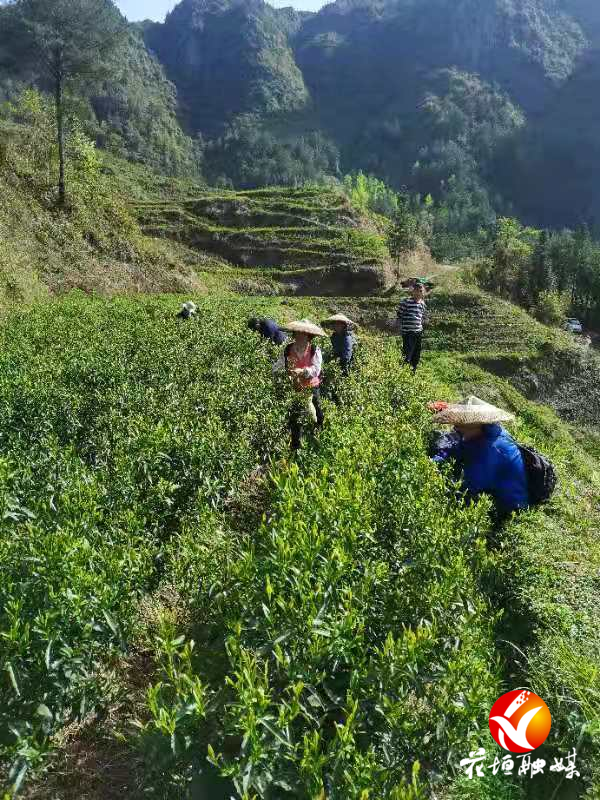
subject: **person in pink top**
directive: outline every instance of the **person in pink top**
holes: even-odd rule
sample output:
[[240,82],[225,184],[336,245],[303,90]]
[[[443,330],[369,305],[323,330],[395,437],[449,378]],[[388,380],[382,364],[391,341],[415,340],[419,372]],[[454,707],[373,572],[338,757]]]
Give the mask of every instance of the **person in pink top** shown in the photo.
[[[273,368],[274,372],[285,371],[291,380],[295,389],[299,395],[299,402],[293,404],[289,419],[292,449],[299,449],[301,443],[302,417],[307,411],[317,427],[322,427],[324,420],[320,394],[322,365],[323,361],[321,349],[314,343],[315,337],[326,336],[326,332],[306,318],[280,327],[292,334],[292,342],[285,347]],[[307,402],[303,405],[302,396],[307,397]]]

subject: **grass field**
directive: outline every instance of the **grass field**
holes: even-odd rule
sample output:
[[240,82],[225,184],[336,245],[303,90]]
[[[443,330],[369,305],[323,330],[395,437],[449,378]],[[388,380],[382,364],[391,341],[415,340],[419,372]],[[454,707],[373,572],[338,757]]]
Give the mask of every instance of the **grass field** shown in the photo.
[[[0,362],[1,499],[0,564],[1,753],[8,784],[30,798],[187,798],[451,798],[596,797],[599,759],[598,517],[600,449],[545,409],[525,399],[511,384],[439,343],[444,329],[431,331],[431,349],[416,381],[399,363],[397,344],[389,335],[363,332],[356,373],[345,383],[328,367],[344,401],[340,407],[326,401],[327,426],[292,459],[284,430],[289,389],[270,375],[275,351],[248,336],[244,320],[257,311],[285,319],[306,315],[319,319],[330,307],[360,307],[366,315],[379,301],[244,297],[225,291],[199,300],[200,319],[188,325],[174,321],[177,297],[101,300],[77,295],[8,317],[1,333]],[[561,473],[560,493],[547,509],[527,513],[508,527],[500,545],[491,538],[486,504],[463,508],[426,456],[427,400],[454,397],[468,389],[518,412],[515,434],[550,454]],[[487,729],[488,710],[501,692],[523,684],[539,692],[552,709],[553,730],[540,755],[549,761],[577,746],[581,779],[570,783],[555,775],[518,780],[498,775],[471,782],[459,776],[458,761],[479,745],[497,751]],[[543,331],[529,330],[532,351]]]

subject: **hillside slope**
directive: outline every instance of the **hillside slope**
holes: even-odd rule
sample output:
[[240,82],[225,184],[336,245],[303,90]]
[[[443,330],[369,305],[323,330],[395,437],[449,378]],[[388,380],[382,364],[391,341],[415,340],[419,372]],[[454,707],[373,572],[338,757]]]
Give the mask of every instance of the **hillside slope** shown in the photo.
[[[457,353],[429,352],[417,380],[400,363],[398,350],[390,336],[364,333],[354,376],[341,387],[343,405],[326,402],[327,428],[295,459],[289,459],[284,431],[287,394],[270,376],[274,350],[244,333],[247,316],[259,312],[283,320],[306,315],[318,319],[334,307],[346,309],[362,301],[236,297],[224,292],[199,300],[200,318],[188,326],[173,322],[178,297],[101,300],[71,298],[7,320],[0,360],[5,465],[1,498],[9,512],[2,523],[3,598],[21,604],[39,631],[29,645],[18,627],[7,644],[19,695],[5,682],[2,722],[18,713],[22,738],[1,752],[20,769],[79,712],[83,686],[88,714],[59,741],[49,772],[25,796],[42,800],[50,790],[62,798],[142,797],[151,789],[162,797],[227,798],[237,793],[230,781],[216,781],[219,772],[264,798],[273,780],[306,797],[327,790],[333,799],[444,797],[450,800],[532,800],[543,796],[594,798],[598,788],[599,721],[597,600],[599,452],[582,446],[564,422]],[[459,505],[425,452],[430,423],[425,403],[433,398],[450,398],[471,390],[516,412],[514,433],[550,454],[561,474],[561,490],[548,508],[524,514],[495,541],[484,504],[470,510]],[[463,780],[457,762],[480,745],[501,756],[486,730],[490,705],[501,692],[524,684],[539,692],[552,709],[553,733],[538,754],[548,762],[576,747],[581,781],[550,773],[523,781],[503,775]],[[48,469],[63,488],[52,504],[47,503]],[[410,789],[405,785],[416,759],[422,764]],[[214,749],[215,771],[204,761],[209,742]],[[19,571],[24,555],[37,569]],[[53,661],[60,649],[70,668]]]
[[[525,312],[466,285],[456,270],[441,266],[430,270],[437,283],[423,368],[415,379],[403,365],[389,326],[400,295],[382,289],[386,256],[377,226],[332,189],[208,191],[190,181],[166,179],[98,154],[83,136],[69,139],[69,208],[53,207],[51,125],[42,97],[30,93],[17,114],[1,122],[0,266],[9,312],[0,329],[0,567],[0,664],[0,772],[9,795],[22,790],[31,800],[161,796],[165,798],[269,796],[272,785],[293,796],[372,800],[537,800],[542,797],[596,798],[600,785],[600,644],[598,626],[600,447],[597,431],[600,361],[567,336],[536,323]],[[557,465],[562,484],[551,504],[514,519],[500,536],[491,526],[486,501],[467,508],[427,457],[428,401],[473,392],[516,412],[514,435],[546,452]],[[290,388],[272,377],[273,349],[246,332],[249,315],[321,318],[338,309],[362,322],[356,369],[346,383],[329,363],[326,369],[342,403],[325,400],[327,426],[291,459],[285,432]],[[487,732],[488,709],[501,692],[524,684],[539,692],[552,709],[553,731],[540,753],[548,763],[577,747],[580,776],[571,782],[552,773],[528,782],[492,774],[470,783],[460,775],[459,760],[480,745],[499,755]],[[163,297],[69,297],[15,310],[14,306],[74,287],[105,294],[186,291]],[[186,325],[174,319],[179,303],[191,294],[199,304],[199,318]],[[535,395],[553,403],[563,417],[529,399]],[[544,380],[558,392],[543,396]]]
[[[462,279],[461,268],[433,265],[427,270],[437,283],[437,288],[429,301],[430,324],[425,343],[427,351],[436,356],[448,356],[466,365],[484,369],[488,373],[509,382],[529,400],[549,406],[566,422],[581,426],[595,439],[597,432],[600,391],[600,353],[597,347],[589,347],[585,341],[561,330],[543,325],[520,307],[483,291]],[[388,293],[384,296],[349,301],[352,315],[368,329],[397,334],[395,319],[397,306],[402,294]]]
[[198,289],[199,284],[193,268],[198,259],[192,254],[181,255],[161,242],[144,236],[104,164],[103,158],[80,131],[76,131],[67,143],[69,155],[67,178],[69,209],[56,209],[54,180],[57,173],[51,111],[41,95],[31,92],[24,95],[12,112],[0,119],[0,266],[0,307],[14,302],[23,303],[51,294],[61,294],[73,288],[108,294],[119,292]]
[[339,188],[268,189],[246,192],[207,189],[188,178],[168,178],[95,149],[79,130],[68,140],[68,184],[70,207],[65,213],[53,206],[53,178],[57,170],[50,109],[42,96],[30,91],[0,121],[0,176],[6,188],[0,202],[0,225],[5,243],[4,296],[26,301],[46,292],[63,293],[73,288],[112,294],[122,291],[183,291],[200,287],[201,273],[209,273],[209,282],[226,274],[241,281],[255,281],[258,292],[267,283],[280,293],[367,294],[382,290],[393,281],[395,272],[385,242],[386,220],[357,210]]

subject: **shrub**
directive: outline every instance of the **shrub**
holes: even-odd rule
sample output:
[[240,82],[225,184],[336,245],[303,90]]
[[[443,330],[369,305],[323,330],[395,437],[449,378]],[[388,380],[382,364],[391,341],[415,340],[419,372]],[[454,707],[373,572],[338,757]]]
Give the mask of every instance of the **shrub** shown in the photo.
[[557,291],[544,291],[539,294],[534,310],[536,317],[546,324],[556,326],[561,324],[564,320],[570,306],[570,298],[564,293]]
[[[243,330],[248,311],[243,306],[199,303],[201,322],[179,323],[175,320],[176,303],[89,300],[78,295],[62,303],[48,303],[25,315],[10,315],[0,335],[0,428],[3,437],[0,476],[0,662],[6,680],[0,683],[0,762],[12,764],[10,783],[19,784],[30,767],[40,764],[55,731],[110,701],[115,691],[114,666],[136,634],[140,599],[155,587],[171,540],[185,540],[194,524],[198,543],[202,530],[216,546],[220,521],[246,478],[284,448],[284,406],[273,397],[269,350],[237,332]],[[206,558],[202,574],[209,584],[217,579]]]

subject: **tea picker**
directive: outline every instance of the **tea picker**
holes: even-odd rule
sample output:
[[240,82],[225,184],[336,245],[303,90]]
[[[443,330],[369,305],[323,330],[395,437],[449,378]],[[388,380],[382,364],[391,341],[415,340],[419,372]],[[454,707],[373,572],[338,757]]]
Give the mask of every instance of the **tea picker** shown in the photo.
[[293,449],[299,449],[301,443],[303,419],[308,417],[317,428],[322,427],[324,419],[321,403],[320,387],[323,361],[321,349],[314,343],[314,338],[327,335],[324,330],[306,318],[284,325],[281,329],[292,333],[292,341],[283,350],[279,358],[273,367],[273,372],[285,372],[290,379],[294,390],[297,394],[295,400],[292,404],[288,418]]
[[338,313],[322,321],[321,325],[325,328],[333,328],[333,332],[330,338],[334,357],[341,366],[343,374],[347,376],[351,366],[355,342],[352,330],[356,327],[355,323],[343,314]]
[[247,323],[249,329],[259,334],[262,338],[270,341],[278,345],[282,345],[285,341],[286,337],[274,320],[266,318],[251,318]]
[[515,416],[473,396],[455,404],[435,403],[429,406],[435,413],[433,420],[436,424],[453,426],[455,432],[449,437],[440,439],[433,455],[433,460],[438,463],[453,462],[462,473],[462,482],[467,498],[474,499],[485,493],[492,497],[500,520],[515,512],[546,502],[553,494],[557,482],[554,467],[546,458],[531,448],[518,444],[500,423],[512,421]]
[[194,318],[197,314],[197,308],[196,304],[192,301],[188,301],[183,303],[181,309],[177,315],[176,315],[178,319],[188,320]]

